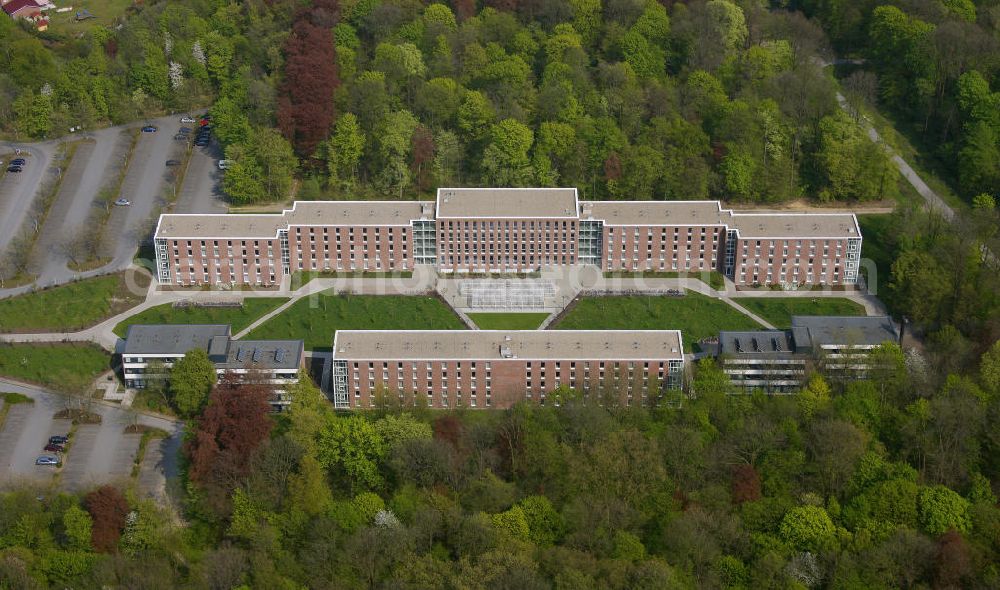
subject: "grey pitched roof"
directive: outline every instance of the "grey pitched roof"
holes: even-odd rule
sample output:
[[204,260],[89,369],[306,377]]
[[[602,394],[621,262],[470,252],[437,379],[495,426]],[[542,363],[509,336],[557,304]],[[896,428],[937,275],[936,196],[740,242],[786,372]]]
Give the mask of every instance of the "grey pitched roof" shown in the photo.
[[792,316],[792,331],[797,346],[807,346],[814,347],[828,345],[861,345],[872,346],[881,344],[887,341],[897,341],[898,335],[895,324],[889,316]]
[[194,324],[184,324],[170,325],[162,324],[154,325],[132,324],[126,333],[123,354],[169,354],[182,355],[193,349],[198,348],[208,351],[214,338],[219,336],[228,337],[230,333],[230,325]]
[[301,366],[305,343],[301,340],[231,340],[225,361],[216,363],[216,367],[220,369],[282,369],[295,370]]

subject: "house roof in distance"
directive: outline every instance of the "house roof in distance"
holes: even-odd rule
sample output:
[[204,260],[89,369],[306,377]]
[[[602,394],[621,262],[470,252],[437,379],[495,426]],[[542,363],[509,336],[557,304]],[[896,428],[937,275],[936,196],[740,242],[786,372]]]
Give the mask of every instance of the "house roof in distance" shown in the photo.
[[466,331],[462,330],[342,330],[335,333],[333,353],[334,359],[355,360],[504,360],[513,359],[536,360],[591,360],[598,359],[621,360],[666,359],[683,360],[682,336],[679,330],[527,330],[523,331],[495,330]]
[[198,348],[208,351],[216,337],[221,336],[228,338],[230,334],[230,325],[201,324],[153,325],[134,324],[129,326],[125,339],[123,354],[147,354],[182,355],[191,350]]
[[535,217],[546,218],[577,218],[577,192],[575,188],[439,188],[437,195],[437,218],[483,218],[518,219]]
[[9,15],[12,15],[21,10],[27,8],[40,8],[40,4],[34,0],[11,0],[2,6],[3,10]]
[[888,341],[896,341],[899,335],[890,316],[792,316],[792,332],[797,346],[821,347],[826,346],[876,346]]

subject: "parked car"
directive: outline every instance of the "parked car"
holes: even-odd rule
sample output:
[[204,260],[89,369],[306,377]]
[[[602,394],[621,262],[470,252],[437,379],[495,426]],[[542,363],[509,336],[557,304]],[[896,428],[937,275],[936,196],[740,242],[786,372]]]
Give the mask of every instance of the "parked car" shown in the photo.
[[36,460],[36,465],[53,465],[58,466],[60,462],[58,458],[54,456],[50,455],[40,455]]
[[146,126],[145,126],[140,130],[145,133],[150,133],[158,131],[157,127],[150,125]]
[[67,443],[69,439],[65,436],[59,435],[54,435],[49,438],[48,442],[51,444],[58,444],[62,445]]
[[232,166],[233,163],[234,165],[234,160],[229,160],[223,159],[218,161],[218,168],[221,170],[225,170]]
[[196,121],[195,119],[191,117],[185,116],[180,119],[181,124],[182,123],[195,123]]
[[194,143],[195,146],[202,147],[207,146],[210,142],[209,138],[198,138]]
[[128,206],[132,203],[127,199],[123,198],[119,198],[113,203],[117,206]]
[[181,164],[181,160],[172,159],[166,161],[166,166],[177,166]]
[[189,139],[189,135],[179,133],[174,135],[174,140],[183,140],[185,141]]
[[50,443],[44,447],[43,451],[51,452],[60,453],[64,451],[64,446],[60,444]]
[[10,165],[15,165],[22,166],[26,164],[26,160],[23,158],[14,158],[10,163]]
[[189,133],[193,130],[191,128],[187,127],[182,127],[179,129],[179,133]]
[[7,172],[14,173],[19,173],[23,170],[21,166],[17,166],[13,165],[12,166],[8,166],[7,171]]

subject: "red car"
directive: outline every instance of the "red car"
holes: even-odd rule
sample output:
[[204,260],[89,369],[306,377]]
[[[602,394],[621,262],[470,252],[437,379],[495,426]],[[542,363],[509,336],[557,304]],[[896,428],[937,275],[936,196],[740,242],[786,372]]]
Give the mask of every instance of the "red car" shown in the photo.
[[50,443],[44,447],[44,450],[48,452],[58,452],[60,453],[64,451],[64,447],[62,445]]

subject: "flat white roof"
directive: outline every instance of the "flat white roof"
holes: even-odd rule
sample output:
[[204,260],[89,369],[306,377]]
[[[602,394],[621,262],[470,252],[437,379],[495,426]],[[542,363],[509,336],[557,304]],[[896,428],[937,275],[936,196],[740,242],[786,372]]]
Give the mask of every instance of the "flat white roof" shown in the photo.
[[410,225],[411,220],[432,218],[433,202],[429,201],[295,201],[292,208],[279,213],[267,214],[162,214],[155,235],[160,238],[220,238],[267,239],[277,237],[278,231],[294,225],[305,226],[365,226]]
[[333,358],[340,360],[430,361],[443,360],[647,360],[683,360],[682,336],[679,330],[450,330],[340,330],[335,333],[333,345]]
[[487,218],[512,219],[535,218],[577,218],[577,192],[575,188],[439,188],[437,195],[437,218]]

